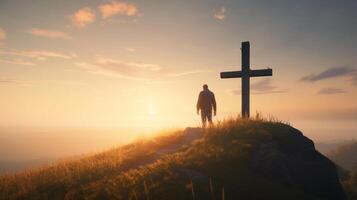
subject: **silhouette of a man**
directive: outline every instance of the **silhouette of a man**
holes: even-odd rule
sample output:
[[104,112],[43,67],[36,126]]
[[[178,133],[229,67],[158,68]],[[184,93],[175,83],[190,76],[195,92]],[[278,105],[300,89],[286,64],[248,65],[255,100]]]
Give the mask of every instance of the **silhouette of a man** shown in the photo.
[[200,110],[201,112],[201,116],[203,129],[204,127],[205,129],[207,120],[208,120],[209,124],[212,125],[212,107],[214,111],[214,116],[216,116],[216,102],[215,98],[214,93],[209,90],[207,85],[205,83],[203,86],[203,91],[200,92],[197,103],[196,107],[197,109],[197,113],[198,115]]

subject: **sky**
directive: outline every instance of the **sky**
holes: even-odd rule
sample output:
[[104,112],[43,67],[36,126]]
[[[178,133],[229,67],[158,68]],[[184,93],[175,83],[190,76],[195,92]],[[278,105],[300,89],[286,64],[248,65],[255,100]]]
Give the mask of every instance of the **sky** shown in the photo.
[[256,77],[251,79],[251,113],[259,112],[266,116],[272,116],[306,130],[319,129],[330,130],[357,130],[357,56],[357,2],[353,0],[334,1],[330,0],[303,0],[297,1],[275,0],[268,1],[248,0],[127,0],[100,1],[90,0],[62,1],[53,0],[40,1],[0,0],[0,127],[110,127],[120,129],[128,128],[139,131],[148,128],[173,128],[199,125],[200,119],[195,110],[196,101],[204,83],[215,93],[218,106],[217,120],[239,114],[241,105],[240,89],[241,79],[219,79],[219,73],[223,71],[240,70],[240,46],[242,41],[251,41],[251,69],[273,68],[273,77]]

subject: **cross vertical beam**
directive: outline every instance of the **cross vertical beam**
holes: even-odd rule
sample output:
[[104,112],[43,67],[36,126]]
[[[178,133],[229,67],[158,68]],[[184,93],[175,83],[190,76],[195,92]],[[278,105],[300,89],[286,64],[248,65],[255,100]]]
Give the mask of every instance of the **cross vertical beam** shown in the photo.
[[241,58],[242,76],[241,82],[242,84],[242,116],[245,118],[249,118],[250,114],[250,78],[249,74],[250,68],[250,46],[249,42],[242,42],[241,54],[242,60]]

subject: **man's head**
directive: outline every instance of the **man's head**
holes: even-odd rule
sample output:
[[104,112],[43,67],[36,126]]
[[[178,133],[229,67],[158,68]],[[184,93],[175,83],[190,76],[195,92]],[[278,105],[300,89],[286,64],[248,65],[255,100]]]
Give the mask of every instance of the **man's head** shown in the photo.
[[203,90],[208,90],[208,85],[206,84],[203,85]]

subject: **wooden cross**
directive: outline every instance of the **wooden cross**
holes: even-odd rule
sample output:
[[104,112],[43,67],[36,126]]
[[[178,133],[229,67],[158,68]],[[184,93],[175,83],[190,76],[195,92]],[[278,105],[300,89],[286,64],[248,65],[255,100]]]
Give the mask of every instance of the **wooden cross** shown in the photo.
[[220,76],[222,79],[227,78],[242,78],[242,85],[241,83],[242,91],[242,116],[249,119],[250,113],[250,77],[271,76],[272,76],[272,69],[268,68],[269,69],[250,70],[250,44],[247,40],[246,42],[242,42],[241,47],[241,58],[242,56],[241,64],[242,70],[240,71],[236,71],[222,72],[221,71]]

